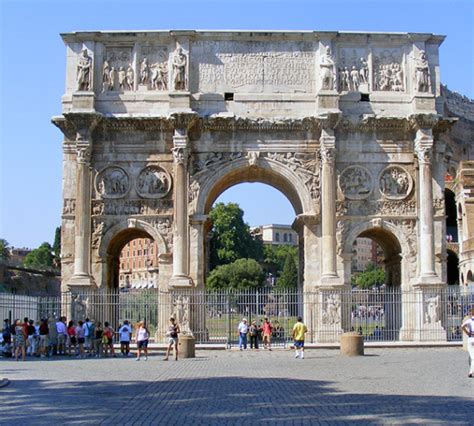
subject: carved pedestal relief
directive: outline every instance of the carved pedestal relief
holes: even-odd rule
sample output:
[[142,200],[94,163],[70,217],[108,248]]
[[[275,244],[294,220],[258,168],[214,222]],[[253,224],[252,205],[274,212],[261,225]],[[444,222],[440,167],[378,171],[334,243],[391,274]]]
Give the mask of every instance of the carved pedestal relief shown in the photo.
[[339,294],[329,294],[325,298],[322,315],[322,323],[325,325],[341,325],[341,298]]

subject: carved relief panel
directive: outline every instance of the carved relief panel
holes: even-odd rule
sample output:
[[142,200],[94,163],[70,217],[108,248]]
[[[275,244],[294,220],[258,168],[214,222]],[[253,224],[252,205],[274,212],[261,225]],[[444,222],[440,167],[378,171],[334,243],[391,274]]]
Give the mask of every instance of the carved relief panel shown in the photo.
[[413,181],[409,173],[403,168],[399,166],[389,166],[382,171],[379,177],[379,187],[380,191],[385,198],[395,200],[404,199],[410,194],[413,185]]
[[338,85],[339,91],[358,91],[367,92],[371,89],[369,67],[368,51],[366,48],[346,47],[339,48],[338,69]]
[[352,200],[361,200],[369,197],[373,188],[373,181],[371,173],[365,168],[361,166],[349,166],[339,175],[339,187],[345,198]]
[[132,47],[121,46],[119,47],[106,47],[106,48],[102,71],[102,92],[113,91],[131,91],[134,87],[134,72],[132,64]]
[[130,188],[130,180],[128,174],[122,168],[115,166],[103,168],[96,176],[95,187],[96,193],[102,198],[121,198],[127,194]]
[[158,166],[147,166],[138,175],[135,186],[137,193],[144,198],[163,198],[168,194],[171,188],[171,176],[162,168]]
[[373,72],[375,83],[375,90],[382,91],[392,91],[396,92],[405,91],[405,74],[402,48],[375,48],[373,51]]
[[167,46],[157,45],[143,45],[140,49],[140,57],[138,75],[137,77],[139,86],[149,90],[164,91],[169,90],[169,68],[168,64],[169,58],[169,50]]

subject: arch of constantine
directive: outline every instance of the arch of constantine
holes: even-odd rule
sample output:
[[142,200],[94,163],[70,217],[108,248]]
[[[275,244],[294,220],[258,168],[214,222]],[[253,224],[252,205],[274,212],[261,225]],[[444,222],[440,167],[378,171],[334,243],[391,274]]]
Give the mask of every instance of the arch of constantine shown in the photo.
[[[446,339],[436,299],[447,285],[447,236],[444,198],[446,188],[454,192],[460,233],[456,253],[460,260],[459,283],[466,285],[474,272],[472,192],[474,171],[469,143],[474,133],[474,104],[440,86],[439,47],[445,37],[431,34],[397,33],[181,31],[146,31],[142,32],[82,32],[62,34],[67,50],[65,94],[62,98],[62,114],[52,121],[64,133],[62,240],[62,268],[63,290],[77,291],[118,287],[119,252],[133,238],[149,237],[157,242],[160,255],[159,289],[190,292],[205,288],[208,212],[218,196],[229,187],[244,182],[263,182],[280,190],[290,201],[297,215],[293,226],[300,236],[300,288],[305,292],[317,291],[317,301],[306,303],[305,318],[311,316],[319,340],[325,340],[325,327],[344,329],[347,315],[339,306],[344,292],[351,288],[352,243],[360,236],[374,239],[384,251],[388,285],[406,291],[417,290],[418,303],[401,302],[400,340]],[[416,326],[407,326],[407,317],[416,318]],[[336,308],[328,322],[330,302]]]

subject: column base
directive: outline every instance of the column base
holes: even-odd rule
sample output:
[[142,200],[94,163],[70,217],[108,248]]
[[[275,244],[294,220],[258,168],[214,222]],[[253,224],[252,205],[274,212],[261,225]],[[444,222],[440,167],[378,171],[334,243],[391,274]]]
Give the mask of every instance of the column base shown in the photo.
[[92,276],[85,274],[78,274],[72,276],[68,282],[67,287],[71,290],[97,290],[97,286]]
[[322,275],[321,278],[321,286],[328,287],[335,287],[342,288],[340,287],[344,285],[344,282],[342,278],[341,278],[337,275]]
[[438,276],[438,275],[435,274],[431,275],[419,276],[414,284],[415,287],[420,286],[418,287],[429,286],[437,286],[439,287],[446,286],[446,284],[442,282]]
[[173,276],[170,280],[169,285],[170,287],[177,288],[192,288],[193,286],[193,279],[187,276]]

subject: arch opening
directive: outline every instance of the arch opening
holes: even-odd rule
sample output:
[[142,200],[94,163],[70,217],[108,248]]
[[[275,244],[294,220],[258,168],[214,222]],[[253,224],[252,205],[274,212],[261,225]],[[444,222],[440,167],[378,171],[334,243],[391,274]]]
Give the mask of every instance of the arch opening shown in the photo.
[[459,285],[459,259],[456,253],[451,250],[447,250],[447,281],[448,285]]
[[446,240],[449,242],[458,242],[458,216],[454,192],[448,189],[445,189],[445,203],[446,225]]
[[107,249],[107,289],[114,290],[132,288],[144,288],[157,287],[156,283],[158,272],[158,245],[151,235],[145,230],[137,228],[127,228],[117,233],[111,240]]

